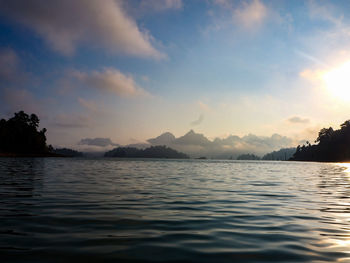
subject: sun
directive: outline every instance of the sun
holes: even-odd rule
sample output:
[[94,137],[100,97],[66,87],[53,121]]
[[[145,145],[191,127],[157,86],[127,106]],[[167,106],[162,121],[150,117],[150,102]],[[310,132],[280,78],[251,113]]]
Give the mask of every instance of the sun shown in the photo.
[[329,92],[334,96],[343,100],[350,101],[350,61],[348,61],[340,66],[324,73],[322,77],[323,80]]

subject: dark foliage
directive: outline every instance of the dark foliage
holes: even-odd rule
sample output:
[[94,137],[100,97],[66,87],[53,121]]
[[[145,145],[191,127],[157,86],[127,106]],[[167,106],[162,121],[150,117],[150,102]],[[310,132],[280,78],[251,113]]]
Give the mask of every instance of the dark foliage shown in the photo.
[[288,160],[293,156],[296,151],[296,148],[292,147],[294,148],[283,148],[277,151],[274,151],[270,153],[265,154],[262,159],[263,160],[276,160],[283,161]]
[[104,157],[109,157],[130,158],[166,158],[181,159],[185,159],[190,158],[185,154],[177,151],[168,147],[164,146],[151,146],[151,147],[144,149],[139,149],[131,147],[119,147],[105,153]]
[[261,158],[253,154],[241,154],[243,155],[239,155],[237,158],[237,160],[260,160]]
[[68,157],[82,157],[84,156],[83,153],[78,151],[66,148],[57,148],[52,151],[53,153]]
[[320,130],[318,137],[315,142],[318,144],[312,145],[307,142],[306,145],[298,146],[294,155],[290,160],[305,161],[322,161],[337,162],[350,161],[350,121],[349,120],[341,124],[341,128],[334,131],[332,127],[328,128],[324,128]]
[[46,129],[38,130],[39,124],[39,118],[34,114],[29,115],[21,111],[13,115],[15,116],[7,120],[3,119],[0,120],[0,152],[8,153],[35,154],[41,153],[45,153],[49,151],[49,149],[46,144],[46,137],[45,135]]

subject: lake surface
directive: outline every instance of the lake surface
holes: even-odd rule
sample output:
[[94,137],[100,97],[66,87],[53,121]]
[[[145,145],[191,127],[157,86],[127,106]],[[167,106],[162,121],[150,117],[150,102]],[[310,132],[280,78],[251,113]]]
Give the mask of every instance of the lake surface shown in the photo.
[[137,160],[52,158],[22,159],[0,158],[0,262],[191,262],[321,262],[350,261],[350,165],[319,163],[192,160]]

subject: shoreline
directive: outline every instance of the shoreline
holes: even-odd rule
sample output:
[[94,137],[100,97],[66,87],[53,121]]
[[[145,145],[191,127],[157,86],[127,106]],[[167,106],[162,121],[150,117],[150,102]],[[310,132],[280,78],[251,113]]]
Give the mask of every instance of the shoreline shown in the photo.
[[68,157],[63,155],[52,153],[0,153],[0,158],[35,158],[52,157]]

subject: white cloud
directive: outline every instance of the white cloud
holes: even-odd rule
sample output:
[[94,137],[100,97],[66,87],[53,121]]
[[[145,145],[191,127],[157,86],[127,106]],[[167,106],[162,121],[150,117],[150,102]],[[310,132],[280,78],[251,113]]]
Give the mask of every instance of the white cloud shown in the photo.
[[46,40],[50,47],[59,52],[66,55],[70,55],[74,53],[78,45],[84,43],[93,43],[93,45],[105,48],[110,51],[125,54],[143,57],[161,58],[165,56],[152,45],[152,38],[149,33],[140,30],[135,20],[128,16],[122,8],[122,1],[106,0],[101,1],[91,0],[52,0],[48,1],[32,0],[21,1],[19,0],[0,0],[0,12],[16,21],[33,30],[39,35]]
[[138,87],[131,75],[125,75],[116,69],[110,68],[106,68],[103,72],[95,71],[89,73],[76,71],[72,73],[75,77],[86,85],[93,88],[114,93],[122,97],[130,97],[145,96],[149,95],[143,88]]

